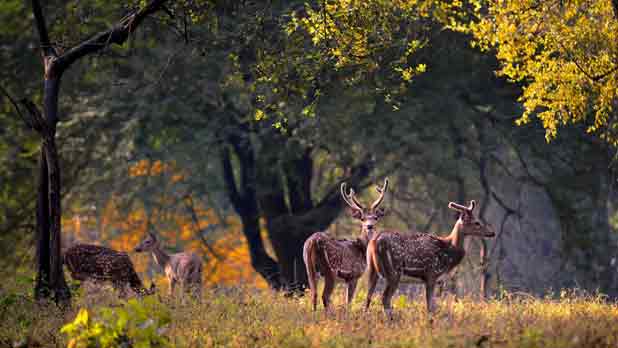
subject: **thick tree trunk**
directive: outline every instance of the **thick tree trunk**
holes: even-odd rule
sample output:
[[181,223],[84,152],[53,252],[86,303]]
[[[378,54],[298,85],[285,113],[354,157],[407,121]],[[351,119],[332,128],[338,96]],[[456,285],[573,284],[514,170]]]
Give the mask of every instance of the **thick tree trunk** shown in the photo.
[[36,211],[36,228],[37,234],[36,238],[37,254],[36,263],[37,261],[37,275],[34,292],[35,299],[40,300],[47,298],[51,295],[50,283],[50,250],[49,221],[48,186],[48,178],[47,161],[45,151],[41,150],[39,164],[38,191]]
[[54,300],[57,304],[65,306],[69,305],[71,296],[68,286],[64,277],[61,249],[61,214],[60,175],[59,160],[57,150],[55,143],[54,134],[50,134],[44,140],[44,148],[47,161],[49,184],[49,198],[50,234],[50,278],[51,286],[54,293]]
[[278,263],[269,256],[265,249],[261,234],[260,235],[259,216],[255,186],[255,166],[253,154],[253,150],[249,142],[241,143],[241,139],[235,138],[231,141],[235,143],[234,147],[236,154],[239,158],[240,182],[240,187],[237,185],[230,156],[229,149],[223,149],[221,153],[222,157],[222,164],[224,181],[227,194],[234,208],[239,215],[243,226],[243,233],[247,241],[249,247],[252,266],[267,282],[270,287],[277,290],[281,288],[280,272]]

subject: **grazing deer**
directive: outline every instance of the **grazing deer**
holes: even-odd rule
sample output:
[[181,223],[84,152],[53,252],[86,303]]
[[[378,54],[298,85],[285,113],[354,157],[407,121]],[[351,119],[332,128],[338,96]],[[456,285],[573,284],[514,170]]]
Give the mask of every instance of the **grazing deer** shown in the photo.
[[194,253],[186,252],[177,253],[173,254],[169,254],[162,250],[160,242],[154,234],[148,233],[146,237],[135,249],[136,252],[151,252],[156,263],[163,269],[170,284],[170,296],[173,296],[175,287],[179,282],[182,289],[186,292],[192,292],[194,296],[199,297],[201,293],[202,281],[202,271],[203,267],[201,258]]
[[63,261],[70,272],[73,279],[81,281],[91,280],[96,282],[101,281],[110,281],[114,287],[119,291],[122,297],[126,297],[126,286],[128,285],[134,292],[140,296],[153,294],[155,290],[155,286],[152,282],[150,289],[145,289],[135,270],[132,262],[127,253],[96,245],[82,244],[76,244],[65,251]]
[[316,232],[304,242],[303,254],[312,298],[313,311],[317,309],[317,283],[319,275],[323,276],[325,281],[322,297],[323,305],[328,313],[330,298],[337,280],[347,283],[346,300],[348,306],[352,301],[358,280],[366,270],[366,251],[367,245],[372,236],[377,223],[384,214],[384,210],[379,207],[383,200],[388,184],[388,179],[386,179],[383,188],[377,188],[380,195],[370,208],[364,208],[356,198],[353,188],[346,195],[346,183],[341,184],[341,194],[343,199],[351,208],[353,217],[361,221],[361,230],[360,237],[354,240],[346,239],[336,239],[323,232]]
[[402,275],[420,279],[425,285],[427,311],[431,314],[433,307],[433,293],[435,284],[441,276],[449,272],[461,262],[465,254],[463,245],[465,236],[476,236],[489,238],[496,236],[490,226],[482,223],[473,216],[476,201],[470,201],[470,206],[466,207],[456,203],[450,202],[448,207],[460,213],[450,235],[443,237],[433,235],[416,233],[406,234],[394,231],[385,231],[378,234],[369,242],[367,250],[368,276],[368,292],[365,309],[368,309],[377,283],[378,275],[385,279],[387,284],[382,296],[382,301],[386,314],[392,318],[391,300],[397,288]]

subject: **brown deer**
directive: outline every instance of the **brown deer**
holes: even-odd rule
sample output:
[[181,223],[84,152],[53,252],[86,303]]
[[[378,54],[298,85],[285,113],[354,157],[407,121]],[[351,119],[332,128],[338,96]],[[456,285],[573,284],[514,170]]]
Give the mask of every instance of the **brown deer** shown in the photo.
[[81,281],[91,280],[96,282],[105,281],[110,281],[115,289],[119,291],[122,297],[126,297],[126,289],[127,285],[137,294],[140,296],[153,294],[155,290],[155,286],[152,282],[150,289],[145,289],[135,270],[132,262],[127,253],[96,245],[82,244],[76,244],[65,251],[63,261],[70,272],[73,279]]
[[397,288],[402,275],[419,279],[425,284],[427,310],[430,315],[433,310],[433,293],[435,285],[439,278],[453,269],[461,262],[465,254],[464,245],[464,238],[468,236],[477,236],[487,238],[496,236],[490,225],[485,225],[474,217],[475,201],[470,201],[470,206],[466,207],[456,203],[450,202],[448,207],[458,212],[459,216],[450,234],[444,238],[429,234],[411,233],[402,233],[394,231],[385,231],[378,234],[369,242],[367,250],[368,276],[368,292],[365,309],[369,308],[379,275],[386,280],[386,287],[382,295],[382,301],[386,315],[392,318],[391,300]]
[[173,296],[176,285],[178,282],[184,292],[191,293],[198,298],[200,297],[202,284],[202,271],[203,267],[201,258],[193,253],[185,252],[169,254],[162,250],[160,241],[154,234],[148,233],[146,237],[135,249],[136,252],[151,252],[155,261],[164,271],[169,282],[170,288],[170,296]]
[[328,313],[330,298],[337,281],[344,281],[347,285],[346,296],[346,302],[348,307],[353,298],[358,280],[366,270],[366,250],[368,242],[372,238],[375,227],[384,214],[384,210],[379,207],[383,200],[388,184],[388,179],[386,179],[383,188],[377,188],[380,195],[370,208],[364,208],[356,198],[353,188],[346,194],[346,183],[341,184],[341,194],[344,201],[350,206],[353,217],[361,221],[361,230],[360,237],[356,239],[336,239],[323,232],[316,232],[305,241],[303,249],[303,256],[306,268],[314,312],[317,308],[317,284],[319,275],[324,277],[324,287],[322,297],[323,305]]

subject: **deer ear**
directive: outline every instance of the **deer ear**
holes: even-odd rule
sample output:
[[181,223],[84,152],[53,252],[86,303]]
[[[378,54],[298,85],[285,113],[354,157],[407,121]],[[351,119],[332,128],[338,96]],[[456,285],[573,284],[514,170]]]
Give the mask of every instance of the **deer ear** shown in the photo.
[[353,218],[357,219],[361,219],[362,217],[362,211],[355,209],[350,209],[350,214]]

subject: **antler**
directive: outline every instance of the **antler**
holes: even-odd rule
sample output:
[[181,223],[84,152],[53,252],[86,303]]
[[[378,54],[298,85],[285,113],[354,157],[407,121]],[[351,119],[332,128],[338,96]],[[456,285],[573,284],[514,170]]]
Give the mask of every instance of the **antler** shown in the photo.
[[473,200],[471,200],[468,207],[453,202],[449,202],[448,206],[449,208],[460,212],[467,211],[472,212],[476,205],[476,202]]
[[476,205],[476,204],[475,200],[471,200],[467,209],[471,212],[473,211]]
[[346,184],[344,181],[341,185],[341,194],[344,201],[353,209],[354,209],[358,210],[362,212],[363,208],[359,201],[356,199],[354,190],[351,188],[348,194],[346,194]]
[[371,209],[373,210],[377,208],[382,202],[384,198],[386,191],[388,187],[388,178],[385,178],[384,184],[381,188],[378,186],[376,187],[376,191],[381,194],[380,195],[376,201],[372,204]]

